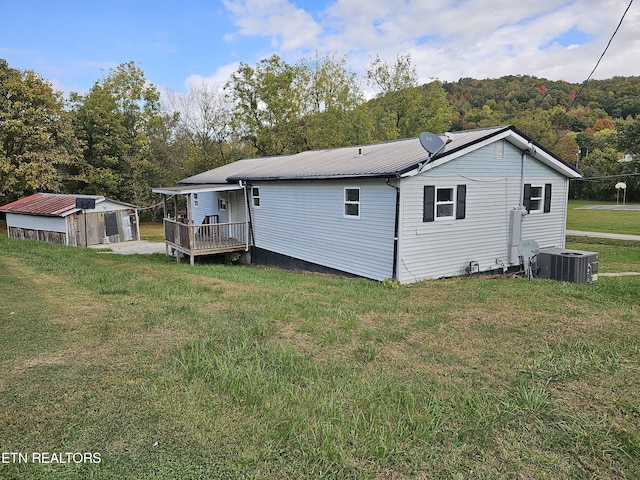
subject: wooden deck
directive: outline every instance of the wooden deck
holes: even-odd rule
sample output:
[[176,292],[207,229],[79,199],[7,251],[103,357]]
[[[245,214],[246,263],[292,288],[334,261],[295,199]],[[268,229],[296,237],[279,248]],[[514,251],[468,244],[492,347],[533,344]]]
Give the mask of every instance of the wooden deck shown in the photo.
[[[167,255],[171,254],[171,250],[176,250],[190,256],[190,261],[193,266],[195,256],[248,250],[248,239],[247,226],[245,222],[222,223],[208,223],[196,225],[165,218],[163,223]],[[177,255],[178,262],[181,257]]]

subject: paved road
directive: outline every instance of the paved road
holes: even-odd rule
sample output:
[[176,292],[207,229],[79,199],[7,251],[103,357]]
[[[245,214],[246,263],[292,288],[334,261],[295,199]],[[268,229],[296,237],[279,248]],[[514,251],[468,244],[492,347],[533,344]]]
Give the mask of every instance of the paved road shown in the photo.
[[567,230],[565,235],[578,236],[582,236],[600,238],[614,239],[636,241],[640,241],[640,235],[617,234],[597,232],[588,232],[571,230]]
[[584,209],[607,210],[640,210],[640,205],[634,204],[627,204],[623,205],[589,205],[581,207],[575,209]]

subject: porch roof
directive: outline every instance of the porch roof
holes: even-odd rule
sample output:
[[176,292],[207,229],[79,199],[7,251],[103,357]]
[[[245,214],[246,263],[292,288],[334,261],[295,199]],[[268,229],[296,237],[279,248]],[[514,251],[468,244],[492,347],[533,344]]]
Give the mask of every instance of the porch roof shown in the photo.
[[153,188],[151,192],[168,195],[184,195],[196,193],[207,192],[227,191],[236,190],[240,190],[243,188],[238,184],[231,184],[227,183],[225,184],[199,184],[183,185],[172,187],[165,187]]

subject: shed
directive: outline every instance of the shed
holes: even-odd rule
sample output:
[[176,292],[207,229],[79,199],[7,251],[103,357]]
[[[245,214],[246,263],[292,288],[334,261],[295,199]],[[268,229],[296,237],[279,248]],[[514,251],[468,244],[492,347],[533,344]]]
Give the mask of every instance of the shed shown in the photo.
[[7,230],[9,238],[22,238],[74,246],[85,246],[105,244],[136,240],[140,239],[138,211],[136,206],[106,198],[102,196],[37,193],[0,207],[0,211],[6,215]]
[[[353,275],[378,280],[393,279],[402,283],[511,268],[521,264],[518,246],[522,240],[534,240],[543,248],[564,248],[569,179],[582,177],[578,170],[513,127],[509,125],[447,133],[440,136],[443,146],[438,152],[428,152],[419,137],[378,144],[304,152],[292,155],[245,159],[181,180],[178,187],[153,189],[157,193],[187,195],[188,224],[193,228],[189,246],[196,246],[198,236],[204,238],[216,224],[242,223],[252,263]],[[165,219],[165,236],[173,235],[171,245],[176,246],[171,219]]]

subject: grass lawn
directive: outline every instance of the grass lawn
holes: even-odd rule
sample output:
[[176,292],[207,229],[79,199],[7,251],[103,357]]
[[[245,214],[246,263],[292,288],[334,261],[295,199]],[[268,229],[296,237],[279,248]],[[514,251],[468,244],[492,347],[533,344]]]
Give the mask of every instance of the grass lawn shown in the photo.
[[[640,210],[604,210],[582,209],[579,208],[589,205],[600,205],[607,204],[607,202],[589,201],[579,201],[573,200],[568,203],[567,224],[567,229],[571,230],[625,234],[640,235]],[[615,206],[615,202],[608,202]]]
[[161,242],[164,242],[164,231],[162,222],[141,222],[140,227],[140,235],[142,240]]
[[[2,453],[24,453],[27,463],[2,456],[0,477],[20,479],[311,478],[395,479],[412,478],[614,478],[640,478],[640,276],[602,277],[592,286],[532,279],[482,276],[423,282],[398,288],[374,282],[242,266],[212,265],[179,265],[162,255],[123,256],[1,237],[0,242],[0,439]],[[638,270],[637,243],[616,242],[594,245],[570,244],[601,252],[601,269]],[[33,461],[32,454],[45,452],[49,462]],[[90,461],[75,463],[76,453],[88,453]],[[72,461],[51,463],[52,454]]]

